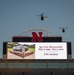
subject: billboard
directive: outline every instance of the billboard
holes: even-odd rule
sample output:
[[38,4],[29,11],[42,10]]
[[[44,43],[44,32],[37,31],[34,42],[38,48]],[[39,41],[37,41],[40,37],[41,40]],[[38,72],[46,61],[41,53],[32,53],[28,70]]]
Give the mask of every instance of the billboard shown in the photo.
[[8,42],[7,45],[7,59],[67,59],[67,43],[65,42]]

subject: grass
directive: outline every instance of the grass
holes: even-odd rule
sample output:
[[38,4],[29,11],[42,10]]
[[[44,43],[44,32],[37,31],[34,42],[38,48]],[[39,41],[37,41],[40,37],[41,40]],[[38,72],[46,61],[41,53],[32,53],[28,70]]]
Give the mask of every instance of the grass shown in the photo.
[[35,48],[29,48],[29,50],[27,51],[35,52]]
[[11,48],[7,48],[8,53],[9,52],[14,50]]

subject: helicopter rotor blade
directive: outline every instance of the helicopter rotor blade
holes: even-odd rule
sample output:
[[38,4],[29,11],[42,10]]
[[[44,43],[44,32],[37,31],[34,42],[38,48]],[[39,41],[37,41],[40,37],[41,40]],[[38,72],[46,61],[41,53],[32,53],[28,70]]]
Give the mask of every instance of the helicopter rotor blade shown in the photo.
[[41,13],[44,14],[44,13],[45,12]]
[[44,16],[44,18],[48,18],[48,16]]
[[59,27],[59,29],[64,29],[61,27]]
[[65,30],[69,28],[67,27],[63,29],[65,29]]
[[35,15],[37,16],[41,16],[40,13],[39,15]]

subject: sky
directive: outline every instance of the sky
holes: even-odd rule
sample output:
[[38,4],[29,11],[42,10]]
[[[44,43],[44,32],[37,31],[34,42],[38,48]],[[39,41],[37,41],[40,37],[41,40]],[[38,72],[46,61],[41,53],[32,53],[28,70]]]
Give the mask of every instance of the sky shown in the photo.
[[[74,34],[73,30],[74,32],[74,0],[0,0],[0,58],[2,58],[3,43],[5,41],[12,41],[12,38],[15,34],[16,36],[19,35],[23,30],[27,30],[33,28],[41,28],[54,32],[56,35],[61,36],[62,36],[64,42],[65,41],[70,41],[72,44],[72,58],[74,58],[74,37],[73,32]],[[42,13],[45,13],[43,14],[49,17],[47,19],[46,17],[44,21],[42,21],[40,20],[39,16],[36,16]],[[63,32],[62,34],[61,29],[58,29],[61,27],[66,27],[68,28],[64,34]]]

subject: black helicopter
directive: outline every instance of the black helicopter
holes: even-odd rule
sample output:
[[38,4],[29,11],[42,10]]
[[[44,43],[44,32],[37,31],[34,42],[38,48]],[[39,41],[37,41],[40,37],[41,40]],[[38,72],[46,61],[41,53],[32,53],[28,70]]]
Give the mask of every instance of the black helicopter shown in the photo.
[[62,32],[65,33],[65,30],[69,28],[64,28],[60,27],[61,30],[62,28]]
[[43,22],[44,18],[48,18],[48,16],[44,16],[44,13],[39,14],[41,15],[36,15],[41,17],[40,18]]

